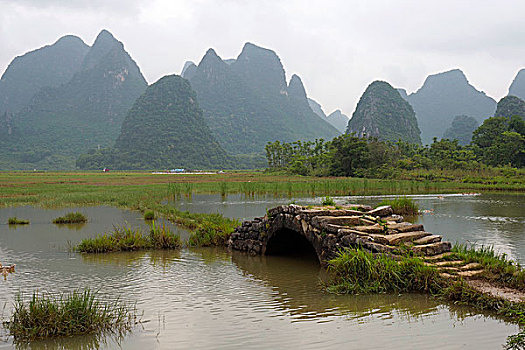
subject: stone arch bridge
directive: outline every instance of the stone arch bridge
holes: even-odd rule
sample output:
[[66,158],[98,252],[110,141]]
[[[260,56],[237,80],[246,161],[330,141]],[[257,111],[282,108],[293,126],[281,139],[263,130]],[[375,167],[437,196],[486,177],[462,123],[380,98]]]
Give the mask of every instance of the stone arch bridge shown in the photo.
[[339,249],[346,247],[360,247],[374,253],[380,253],[402,254],[409,250],[417,255],[428,256],[433,256],[451,251],[451,242],[443,242],[441,236],[426,232],[421,224],[413,224],[403,221],[403,217],[393,214],[391,206],[382,206],[374,209],[365,205],[347,205],[341,208],[329,207],[305,207],[291,204],[286,206],[279,206],[268,210],[266,215],[250,221],[246,221],[234,231],[229,240],[229,248],[247,252],[254,255],[261,254],[288,254],[309,252],[316,255],[321,265],[325,265],[327,261],[335,256]]

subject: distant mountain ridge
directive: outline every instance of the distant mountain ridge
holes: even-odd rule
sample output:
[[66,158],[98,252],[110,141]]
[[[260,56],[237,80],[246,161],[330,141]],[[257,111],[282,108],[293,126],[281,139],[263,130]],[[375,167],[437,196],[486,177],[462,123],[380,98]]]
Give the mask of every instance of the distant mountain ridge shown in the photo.
[[0,165],[4,168],[14,167],[23,169],[34,168],[70,169],[74,167],[76,157],[92,147],[106,147],[112,144],[118,135],[124,116],[135,100],[145,89],[147,84],[137,65],[125,50],[122,43],[115,39],[111,33],[103,29],[97,37],[93,45],[86,54],[81,64],[69,81],[57,87],[40,89],[27,106],[14,116],[11,134],[0,143]]
[[345,133],[346,130],[350,119],[347,115],[344,114],[338,109],[327,116],[327,121],[342,133]]
[[513,96],[515,96],[523,100],[525,100],[525,69],[520,69],[517,74],[510,86],[508,95]]
[[462,71],[458,69],[448,71],[428,76],[420,89],[412,94],[408,95],[408,101],[415,111],[421,133],[422,142],[426,144],[431,143],[433,137],[440,138],[444,131],[451,123],[454,117],[458,115],[465,115],[473,117],[480,123],[485,119],[493,115],[496,108],[496,101],[471,85]]
[[354,133],[360,137],[376,137],[381,140],[396,142],[396,141],[401,140],[412,143],[421,144],[420,133],[414,111],[408,102],[403,99],[398,91],[392,87],[389,83],[382,81],[373,81],[367,88],[360,99],[350,121],[348,122],[347,133]]
[[79,37],[68,35],[59,39],[53,44],[31,51],[21,56],[16,57],[9,65],[0,80],[0,114],[7,112],[13,114],[18,112],[29,103],[31,99],[41,88],[48,87],[57,87],[68,82],[79,69],[89,48]]
[[208,50],[194,71],[190,69],[191,65],[184,71],[183,77],[188,79],[197,94],[199,103],[204,112],[204,117],[212,132],[223,148],[233,154],[254,153],[262,152],[267,142],[278,140],[289,142],[299,140],[312,140],[316,138],[331,139],[338,134],[337,130],[316,115],[309,106],[304,86],[299,76],[294,75],[287,85],[284,69],[278,56],[272,51],[246,42],[238,58],[225,63],[212,48]]

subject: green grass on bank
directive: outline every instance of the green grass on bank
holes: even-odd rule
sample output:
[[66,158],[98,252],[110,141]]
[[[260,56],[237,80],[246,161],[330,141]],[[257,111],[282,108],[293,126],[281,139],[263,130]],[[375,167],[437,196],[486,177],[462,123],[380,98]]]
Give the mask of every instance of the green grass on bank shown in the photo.
[[97,293],[87,290],[81,291],[74,291],[60,295],[54,296],[44,293],[34,292],[30,300],[24,300],[21,294],[17,295],[13,312],[9,320],[4,322],[4,326],[17,342],[25,342],[40,338],[61,337],[66,337],[96,333],[124,333],[130,331],[136,320],[136,312],[134,308],[125,305],[118,300],[108,301],[101,301]]
[[[402,293],[411,292],[428,293],[444,301],[468,305],[480,310],[490,311],[508,320],[519,324],[525,327],[525,302],[515,303],[477,291],[471,287],[463,280],[456,281],[442,277],[434,266],[427,266],[420,258],[408,256],[394,258],[384,254],[372,254],[358,248],[341,250],[336,257],[328,262],[328,268],[332,278],[326,283],[325,287],[328,292],[340,294]],[[501,256],[495,254],[493,250],[485,248],[477,250],[463,246],[457,246],[452,250],[456,253],[451,258],[464,258],[468,262],[478,262],[494,274],[494,276],[482,276],[487,279],[495,278],[499,272],[506,284],[523,291],[523,271],[519,265]],[[504,349],[525,349],[525,330],[508,338]]]

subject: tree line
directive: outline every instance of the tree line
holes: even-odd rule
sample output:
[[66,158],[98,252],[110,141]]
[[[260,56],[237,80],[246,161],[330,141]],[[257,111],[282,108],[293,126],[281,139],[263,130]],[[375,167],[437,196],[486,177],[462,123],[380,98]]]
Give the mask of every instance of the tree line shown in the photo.
[[270,170],[281,170],[298,175],[376,177],[384,178],[391,177],[398,171],[419,169],[432,170],[464,169],[474,170],[482,166],[494,167],[505,166],[517,168],[525,168],[525,120],[519,116],[507,117],[492,117],[487,119],[474,131],[471,143],[463,146],[456,140],[442,139],[438,141],[435,137],[432,145],[422,146],[401,141],[393,142],[382,141],[375,138],[361,138],[353,134],[345,134],[328,141],[321,139],[306,142],[298,141],[288,143],[277,141],[268,143],[265,148],[266,156]]

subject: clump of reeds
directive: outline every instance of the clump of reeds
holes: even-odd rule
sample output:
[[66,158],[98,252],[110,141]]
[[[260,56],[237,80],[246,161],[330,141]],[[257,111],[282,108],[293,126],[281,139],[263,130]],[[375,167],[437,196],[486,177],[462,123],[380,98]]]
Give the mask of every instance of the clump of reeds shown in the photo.
[[396,259],[387,255],[375,255],[361,249],[347,249],[340,251],[336,257],[328,262],[328,268],[332,274],[332,279],[327,287],[328,291],[337,293],[358,294],[396,292],[421,292],[437,290],[441,282],[437,269],[426,265],[420,258],[407,256]]
[[63,337],[96,333],[123,333],[130,331],[136,320],[136,308],[124,305],[120,300],[100,301],[96,292],[87,289],[83,291],[75,291],[55,296],[50,295],[46,293],[34,292],[29,301],[24,300],[20,294],[17,295],[14,306],[14,310],[9,320],[4,322],[4,326],[17,342],[24,341],[30,341],[38,338]]
[[211,246],[215,245],[220,246],[226,246],[230,236],[234,229],[239,224],[234,220],[225,218],[220,214],[214,214],[209,216],[204,220],[198,223],[189,238],[189,245],[194,246]]
[[71,212],[63,216],[55,218],[53,221],[54,224],[71,224],[86,223],[88,218],[81,213],[79,212]]
[[327,197],[323,198],[322,203],[323,206],[335,206],[335,201],[329,196],[325,196]]
[[28,220],[23,219],[19,219],[16,217],[10,217],[8,220],[8,224],[11,225],[25,225],[30,224],[30,221]]
[[391,206],[394,213],[400,215],[412,216],[419,214],[419,207],[412,198],[404,197],[400,197],[393,199],[386,199],[380,202],[379,206],[387,205]]
[[144,235],[140,229],[134,230],[132,228],[124,226],[115,226],[112,232],[100,235],[94,238],[83,239],[75,248],[77,252],[92,253],[104,253],[122,251],[133,251],[151,249],[173,249],[180,248],[182,244],[180,236],[172,232],[165,225],[157,226],[153,223],[149,233]]
[[149,221],[150,220],[155,220],[155,212],[151,210],[149,210],[144,213],[144,219]]

